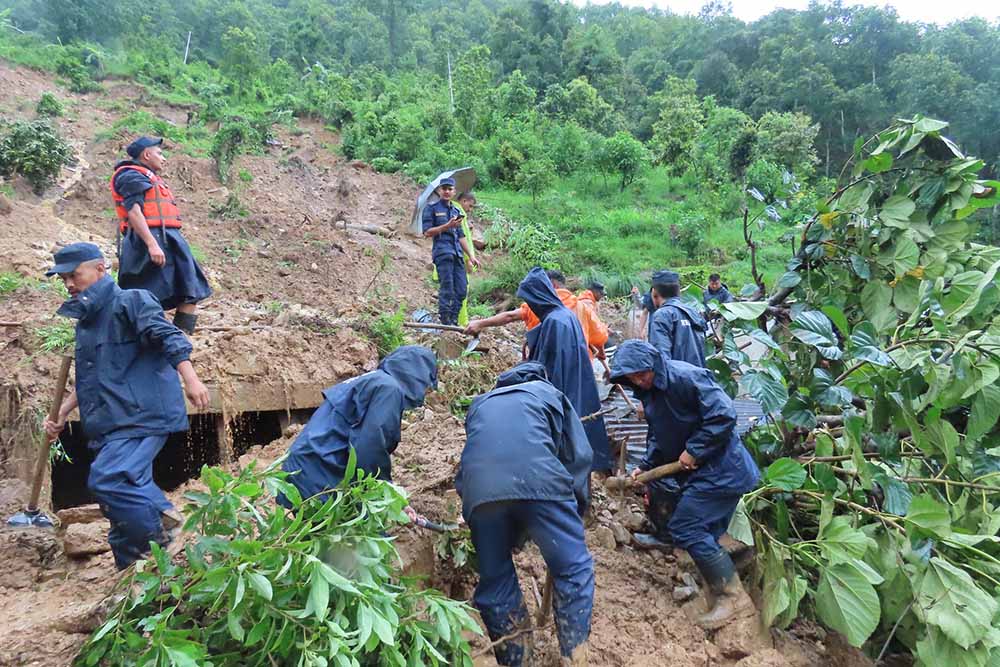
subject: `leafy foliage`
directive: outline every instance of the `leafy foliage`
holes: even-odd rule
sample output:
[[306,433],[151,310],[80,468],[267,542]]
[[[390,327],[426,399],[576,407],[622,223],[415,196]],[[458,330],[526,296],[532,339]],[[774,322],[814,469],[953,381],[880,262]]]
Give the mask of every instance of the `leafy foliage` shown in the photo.
[[39,116],[54,117],[63,115],[63,107],[61,102],[51,92],[44,92],[40,98],[36,106],[36,112]]
[[[981,207],[999,204],[998,182],[978,178],[983,162],[966,156],[943,133],[948,124],[920,116],[900,121],[858,146],[834,193],[800,229],[800,246],[767,302],[724,305],[727,367],[713,367],[725,377],[737,370],[743,387],[761,401],[775,422],[752,432],[748,442],[766,468],[763,486],[745,499],[754,526],[768,621],[784,626],[805,609],[855,644],[899,642],[928,667],[964,653],[962,664],[985,664],[1000,657],[1000,646],[991,623],[1000,604],[999,487],[991,482],[999,439],[993,410],[1000,406],[1000,320],[997,315],[1000,250],[973,242],[972,214]],[[762,359],[752,362],[733,344],[736,331],[771,342]],[[757,328],[765,311],[776,318],[767,332]]]
[[396,312],[388,312],[382,313],[375,317],[369,325],[369,332],[376,345],[380,359],[406,343],[404,327],[402,325],[406,316],[405,310],[401,305]]
[[73,149],[59,134],[57,130],[46,121],[35,121],[19,121],[8,127],[0,137],[0,175],[20,174],[31,183],[36,193],[40,193],[55,180],[64,165],[72,163]]
[[67,351],[74,345],[75,337],[75,328],[72,322],[65,319],[59,319],[54,324],[45,326],[38,327],[34,332],[40,343],[40,347],[43,351],[53,353],[59,353]]
[[[177,562],[155,544],[151,560],[141,561],[122,581],[123,598],[82,648],[75,664],[127,666],[148,664],[238,666],[285,664],[354,666],[376,664],[472,665],[464,632],[480,632],[467,607],[432,590],[421,590],[410,580],[399,580],[392,567],[399,557],[385,531],[405,521],[406,497],[394,486],[356,472],[353,450],[344,482],[328,500],[301,499],[284,474],[273,467],[258,472],[252,465],[235,475],[208,466],[202,469],[203,490],[187,492],[187,529],[198,533]],[[274,502],[279,493],[293,505],[291,513]]]

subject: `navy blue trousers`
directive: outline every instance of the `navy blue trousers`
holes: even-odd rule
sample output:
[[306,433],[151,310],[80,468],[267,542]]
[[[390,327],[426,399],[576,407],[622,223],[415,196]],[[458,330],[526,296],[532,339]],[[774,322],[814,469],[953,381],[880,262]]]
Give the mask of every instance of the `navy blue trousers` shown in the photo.
[[439,283],[439,295],[438,299],[439,315],[442,324],[457,325],[459,313],[468,291],[468,283],[464,258],[458,256],[451,255],[435,258],[434,263],[437,271]]
[[688,486],[684,488],[669,523],[669,531],[676,545],[686,550],[695,561],[705,560],[714,555],[722,548],[718,541],[719,537],[727,530],[733,514],[743,494],[721,494],[717,491],[706,491]]
[[96,498],[105,516],[112,523],[108,539],[118,569],[124,569],[150,552],[150,541],[165,544],[165,536],[161,521],[161,513],[173,507],[153,480],[151,465],[167,440],[167,434],[137,438],[129,438],[90,443],[90,448],[95,454],[88,480],[88,487]]
[[195,260],[188,244],[178,229],[151,228],[151,232],[165,254],[166,262],[161,268],[151,262],[146,244],[134,233],[128,231],[122,239],[118,282],[121,289],[145,289],[151,292],[160,302],[164,310],[171,310],[182,304],[198,303],[211,295],[212,291],[203,272]]
[[[594,571],[592,558],[585,543],[583,523],[575,501],[540,501],[520,500],[488,503],[475,508],[469,521],[473,543],[476,549],[480,579],[472,601],[481,614],[491,639],[495,640],[512,632],[527,621],[527,613],[511,554],[525,534],[538,545],[554,582],[553,606],[562,656],[569,656],[574,648],[589,639],[594,593]],[[522,664],[524,649],[522,644],[509,641],[494,650],[499,665],[518,666]]]

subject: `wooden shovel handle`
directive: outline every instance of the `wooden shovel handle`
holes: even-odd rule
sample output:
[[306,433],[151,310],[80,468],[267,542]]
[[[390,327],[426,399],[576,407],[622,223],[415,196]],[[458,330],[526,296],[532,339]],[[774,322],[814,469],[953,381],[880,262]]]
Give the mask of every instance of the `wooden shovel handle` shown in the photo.
[[431,323],[409,322],[403,322],[401,326],[408,328],[424,328],[458,332],[464,332],[465,328],[460,326]]
[[[50,439],[43,433],[40,441],[28,507],[29,512],[37,510],[42,483],[49,456]],[[57,378],[51,407],[48,416],[49,422],[58,420],[60,410],[65,394],[68,377],[73,357],[65,354],[62,359]]]

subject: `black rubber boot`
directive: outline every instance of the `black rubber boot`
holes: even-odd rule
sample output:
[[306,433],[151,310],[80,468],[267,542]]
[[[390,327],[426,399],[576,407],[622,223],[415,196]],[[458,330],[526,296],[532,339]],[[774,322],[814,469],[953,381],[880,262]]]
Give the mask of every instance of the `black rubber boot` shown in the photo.
[[197,315],[195,314],[176,311],[173,318],[173,324],[178,328],[185,332],[189,336],[193,335],[197,320]]
[[660,484],[658,480],[648,486],[649,500],[649,506],[647,510],[647,518],[654,528],[652,534],[637,533],[633,535],[637,548],[647,550],[657,549],[669,552],[673,550],[674,544],[668,525],[677,503],[678,495],[671,486]]
[[724,549],[707,559],[694,561],[715,597],[708,612],[700,616],[696,624],[707,630],[716,630],[724,626],[745,612],[754,608],[753,602],[743,587],[730,555]]

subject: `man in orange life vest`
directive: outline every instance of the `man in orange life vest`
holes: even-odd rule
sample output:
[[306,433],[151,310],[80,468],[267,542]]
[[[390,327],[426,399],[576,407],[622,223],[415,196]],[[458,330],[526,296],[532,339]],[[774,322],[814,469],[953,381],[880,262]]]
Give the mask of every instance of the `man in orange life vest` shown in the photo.
[[110,185],[122,237],[119,248],[119,285],[124,289],[146,289],[156,297],[165,311],[176,309],[173,324],[191,336],[195,328],[197,303],[211,295],[212,291],[201,269],[194,259],[190,248],[180,231],[181,217],[172,194],[160,175],[166,161],[161,149],[162,140],[143,136],[137,139],[125,149],[131,159],[116,163]]

